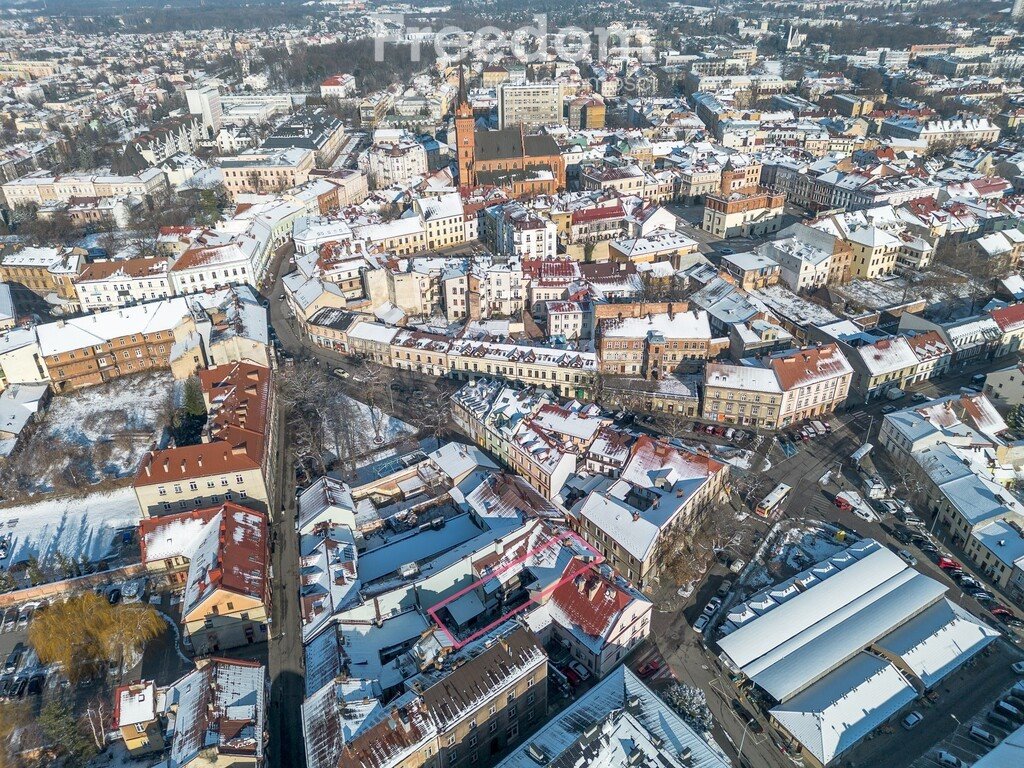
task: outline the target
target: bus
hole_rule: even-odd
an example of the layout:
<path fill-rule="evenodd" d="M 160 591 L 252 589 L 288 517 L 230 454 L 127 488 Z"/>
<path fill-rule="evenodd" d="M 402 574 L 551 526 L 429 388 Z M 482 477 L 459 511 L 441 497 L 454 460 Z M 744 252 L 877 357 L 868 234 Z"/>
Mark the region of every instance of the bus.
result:
<path fill-rule="evenodd" d="M 791 488 L 784 483 L 780 483 L 758 504 L 755 510 L 756 514 L 762 517 L 768 517 L 780 508 L 791 492 Z"/>

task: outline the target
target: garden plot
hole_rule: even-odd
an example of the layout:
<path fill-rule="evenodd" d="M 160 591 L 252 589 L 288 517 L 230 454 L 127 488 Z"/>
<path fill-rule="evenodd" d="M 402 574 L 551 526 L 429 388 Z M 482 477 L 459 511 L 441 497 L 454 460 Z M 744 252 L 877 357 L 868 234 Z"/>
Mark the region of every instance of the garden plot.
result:
<path fill-rule="evenodd" d="M 126 377 L 101 385 L 54 396 L 40 423 L 13 461 L 12 480 L 16 485 L 4 494 L 13 499 L 21 495 L 59 491 L 80 491 L 83 485 L 123 479 L 133 475 L 143 455 L 155 444 L 164 444 L 173 398 L 174 382 L 170 374 L 163 372 Z"/>

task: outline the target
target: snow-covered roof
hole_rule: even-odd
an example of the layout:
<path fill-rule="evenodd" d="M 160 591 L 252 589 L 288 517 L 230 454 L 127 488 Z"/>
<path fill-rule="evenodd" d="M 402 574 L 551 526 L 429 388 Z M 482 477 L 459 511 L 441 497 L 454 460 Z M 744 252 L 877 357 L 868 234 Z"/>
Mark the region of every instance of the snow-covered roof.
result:
<path fill-rule="evenodd" d="M 186 298 L 176 297 L 87 315 L 80 317 L 43 324 L 36 327 L 41 351 L 45 357 L 88 347 L 107 344 L 111 340 L 135 334 L 147 334 L 172 331 L 190 313 Z"/>
<path fill-rule="evenodd" d="M 577 700 L 545 724 L 494 768 L 536 768 L 538 761 L 531 753 L 543 755 L 543 765 L 579 764 L 582 759 L 589 768 L 616 768 L 629 764 L 631 752 L 626 752 L 626 745 L 639 750 L 654 764 L 673 768 L 680 764 L 678 756 L 688 753 L 690 768 L 726 768 L 730 763 L 716 744 L 708 741 L 691 727 L 625 665 L 619 665 Z M 580 750 L 581 741 L 592 726 L 599 726 L 602 748 L 584 758 Z"/>
<path fill-rule="evenodd" d="M 823 764 L 828 764 L 917 697 L 917 691 L 900 671 L 886 661 L 866 653 L 860 654 L 787 703 L 771 710 L 771 715 Z"/>

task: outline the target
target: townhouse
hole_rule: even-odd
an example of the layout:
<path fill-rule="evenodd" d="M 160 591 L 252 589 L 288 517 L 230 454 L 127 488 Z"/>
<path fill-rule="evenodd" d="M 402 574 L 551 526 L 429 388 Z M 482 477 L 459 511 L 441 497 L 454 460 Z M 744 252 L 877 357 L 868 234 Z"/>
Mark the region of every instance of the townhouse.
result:
<path fill-rule="evenodd" d="M 82 269 L 86 255 L 85 251 L 79 248 L 49 247 L 26 247 L 3 256 L 0 260 L 0 282 L 15 283 L 23 285 L 42 296 L 53 294 L 60 299 L 69 302 L 77 302 L 78 298 L 75 288 L 74 281 Z"/>
<path fill-rule="evenodd" d="M 121 307 L 132 304 L 169 298 L 173 292 L 168 273 L 171 259 L 159 257 L 151 257 L 111 261 L 95 261 L 87 264 L 74 281 L 77 297 L 83 311 L 97 311 Z"/>
<path fill-rule="evenodd" d="M 670 302 L 660 311 L 632 317 L 609 317 L 598 320 L 600 371 L 605 374 L 639 376 L 646 379 L 660 379 L 682 369 L 685 364 L 708 359 L 711 343 L 711 332 L 707 312 L 703 310 L 690 310 L 684 305 L 677 309 Z M 613 305 L 610 309 L 640 312 L 644 305 Z"/>
<path fill-rule="evenodd" d="M 600 486 L 571 505 L 569 521 L 570 527 L 603 555 L 610 566 L 642 589 L 650 586 L 659 575 L 665 553 L 674 536 L 696 530 L 709 510 L 724 499 L 728 491 L 729 466 L 704 455 L 671 445 L 647 436 L 640 436 L 632 447 L 630 457 L 617 479 L 607 478 Z"/>
<path fill-rule="evenodd" d="M 175 345 L 187 339 L 195 330 L 187 302 L 182 298 L 172 298 L 39 325 L 36 330 L 40 355 L 56 392 L 102 383 L 121 376 L 170 366 L 176 352 Z"/>

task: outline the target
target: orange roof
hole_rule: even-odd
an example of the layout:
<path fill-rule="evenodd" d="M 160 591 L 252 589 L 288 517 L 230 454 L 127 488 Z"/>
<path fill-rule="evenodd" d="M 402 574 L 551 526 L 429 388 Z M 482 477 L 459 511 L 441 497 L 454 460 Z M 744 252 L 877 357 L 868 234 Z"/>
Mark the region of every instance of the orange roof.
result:
<path fill-rule="evenodd" d="M 1013 305 L 993 310 L 991 313 L 993 319 L 1002 331 L 1007 332 L 1024 328 L 1024 303 Z"/>
<path fill-rule="evenodd" d="M 168 262 L 167 258 L 151 257 L 149 258 L 138 258 L 123 260 L 100 261 L 87 264 L 79 276 L 78 282 L 83 282 L 106 279 L 120 270 L 128 277 L 137 278 L 154 277 L 166 274 Z"/>
<path fill-rule="evenodd" d="M 210 407 L 210 415 L 207 426 L 211 438 L 210 442 L 149 452 L 143 459 L 135 480 L 136 487 L 193 478 L 262 468 L 266 446 L 267 421 L 272 387 L 270 368 L 248 363 L 235 363 L 215 367 L 198 373 L 202 388 Z"/>
<path fill-rule="evenodd" d="M 845 374 L 852 374 L 852 369 L 835 342 L 815 348 L 808 348 L 777 358 L 769 361 L 784 392 L 809 384 Z"/>

